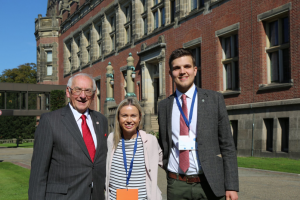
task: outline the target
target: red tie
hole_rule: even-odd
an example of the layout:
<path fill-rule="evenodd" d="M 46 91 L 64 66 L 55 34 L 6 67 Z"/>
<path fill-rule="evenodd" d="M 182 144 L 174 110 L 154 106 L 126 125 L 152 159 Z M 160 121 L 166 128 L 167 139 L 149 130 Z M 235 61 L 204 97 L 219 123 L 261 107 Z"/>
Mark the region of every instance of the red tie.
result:
<path fill-rule="evenodd" d="M 87 125 L 86 120 L 86 116 L 84 115 L 81 116 L 82 120 L 82 125 L 81 123 L 83 138 L 85 143 L 91 159 L 94 163 L 95 152 L 95 150 L 96 152 L 94 143 L 89 127 Z"/>
<path fill-rule="evenodd" d="M 190 165 L 189 160 L 189 150 L 180 150 L 179 157 L 179 166 L 185 174 L 188 169 Z M 182 115 L 180 115 L 180 135 L 189 135 L 189 130 L 186 124 Z M 188 111 L 187 106 L 186 95 L 184 94 L 182 94 L 182 108 L 183 112 L 187 119 L 188 119 Z"/>

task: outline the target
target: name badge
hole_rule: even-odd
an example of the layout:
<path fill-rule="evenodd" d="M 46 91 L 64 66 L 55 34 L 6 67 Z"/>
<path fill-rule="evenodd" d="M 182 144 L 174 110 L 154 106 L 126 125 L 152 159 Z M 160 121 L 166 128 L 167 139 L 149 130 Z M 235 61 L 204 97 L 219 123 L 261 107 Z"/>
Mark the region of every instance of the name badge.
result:
<path fill-rule="evenodd" d="M 117 189 L 116 192 L 116 200 L 138 200 L 138 189 Z"/>
<path fill-rule="evenodd" d="M 179 136 L 179 150 L 197 150 L 197 146 L 196 139 L 194 135 L 190 130 L 189 135 Z"/>

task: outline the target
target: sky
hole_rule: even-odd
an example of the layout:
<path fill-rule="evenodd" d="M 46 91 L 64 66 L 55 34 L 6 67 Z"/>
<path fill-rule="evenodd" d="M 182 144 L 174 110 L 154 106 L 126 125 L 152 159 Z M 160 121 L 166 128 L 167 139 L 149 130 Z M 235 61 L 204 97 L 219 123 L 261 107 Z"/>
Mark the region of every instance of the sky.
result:
<path fill-rule="evenodd" d="M 35 31 L 35 18 L 38 18 L 38 14 L 42 14 L 43 17 L 45 17 L 47 9 L 47 0 L 35 0 L 25 1 L 21 0 L 17 1 L 7 0 L 9 1 L 1 1 L 0 6 L 0 17 L 1 21 L 0 34 L 1 41 L 0 54 L 0 75 L 6 69 L 16 68 L 20 65 L 27 63 L 36 63 L 36 42 L 34 33 Z"/>

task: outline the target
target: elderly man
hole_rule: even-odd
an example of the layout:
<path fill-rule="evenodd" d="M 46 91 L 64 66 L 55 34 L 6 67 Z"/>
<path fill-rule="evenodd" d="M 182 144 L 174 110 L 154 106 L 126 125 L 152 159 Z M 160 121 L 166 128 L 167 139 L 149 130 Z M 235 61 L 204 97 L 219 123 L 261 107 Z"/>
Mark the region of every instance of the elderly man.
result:
<path fill-rule="evenodd" d="M 41 200 L 45 199 L 50 200 L 68 199 L 75 200 L 88 200 L 92 199 L 99 200 L 104 199 L 104 193 L 105 169 L 107 146 L 107 119 L 101 114 L 88 108 L 94 98 L 96 87 L 95 81 L 87 74 L 80 73 L 70 78 L 67 85 L 66 94 L 70 101 L 68 105 L 58 110 L 42 115 L 35 134 L 34 152 L 32 158 L 31 170 L 28 195 L 30 200 Z"/>

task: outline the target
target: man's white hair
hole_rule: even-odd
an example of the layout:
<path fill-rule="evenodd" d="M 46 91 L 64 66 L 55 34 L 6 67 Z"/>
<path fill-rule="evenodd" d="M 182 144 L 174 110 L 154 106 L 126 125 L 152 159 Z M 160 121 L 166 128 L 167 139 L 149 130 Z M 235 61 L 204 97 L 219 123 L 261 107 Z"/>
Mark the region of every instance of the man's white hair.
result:
<path fill-rule="evenodd" d="M 93 84 L 93 91 L 97 90 L 96 89 L 96 85 L 95 81 L 91 75 L 84 73 L 79 73 L 75 75 L 70 78 L 69 79 L 67 85 L 68 88 L 69 86 L 69 92 L 72 85 L 73 79 L 78 76 L 85 76 L 91 79 Z"/>

